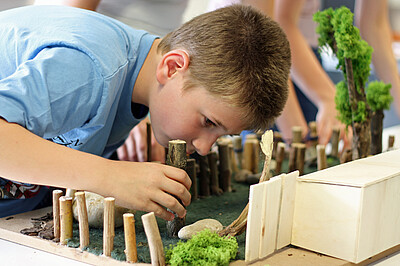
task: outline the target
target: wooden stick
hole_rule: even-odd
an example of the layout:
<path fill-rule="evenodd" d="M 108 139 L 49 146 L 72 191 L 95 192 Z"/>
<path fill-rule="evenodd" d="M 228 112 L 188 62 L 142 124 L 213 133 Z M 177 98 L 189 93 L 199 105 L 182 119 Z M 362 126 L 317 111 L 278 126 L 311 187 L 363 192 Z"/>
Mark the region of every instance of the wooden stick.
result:
<path fill-rule="evenodd" d="M 235 161 L 238 168 L 238 169 L 242 169 L 243 152 L 242 141 L 242 137 L 239 135 L 237 135 L 232 138 L 233 143 L 233 148 L 235 156 Z"/>
<path fill-rule="evenodd" d="M 104 199 L 104 212 L 103 233 L 103 254 L 106 256 L 110 257 L 113 249 L 113 244 L 115 233 L 115 198 L 112 197 L 108 197 Z"/>
<path fill-rule="evenodd" d="M 388 149 L 392 149 L 394 145 L 395 137 L 394 135 L 389 135 L 388 142 Z"/>
<path fill-rule="evenodd" d="M 339 145 L 340 129 L 339 127 L 334 127 L 332 130 L 331 144 L 332 146 L 331 152 L 331 156 L 338 157 L 339 157 L 339 151 L 338 153 L 339 148 L 338 147 Z"/>
<path fill-rule="evenodd" d="M 165 258 L 163 246 L 159 230 L 155 216 L 153 212 L 149 213 L 141 216 L 142 221 L 145 233 L 148 241 L 152 265 L 165 265 Z"/>
<path fill-rule="evenodd" d="M 284 160 L 285 156 L 285 154 L 286 144 L 283 142 L 279 142 L 277 145 L 276 160 L 275 174 L 280 174 L 282 170 L 282 164 Z"/>
<path fill-rule="evenodd" d="M 302 128 L 299 126 L 296 126 L 292 127 L 292 144 L 295 143 L 301 143 L 302 141 Z"/>
<path fill-rule="evenodd" d="M 66 245 L 68 239 L 72 238 L 73 234 L 73 223 L 72 202 L 72 198 L 70 197 L 63 196 L 59 198 L 60 208 L 60 242 L 62 245 Z"/>
<path fill-rule="evenodd" d="M 321 144 L 317 145 L 317 170 L 321 170 L 327 168 L 327 160 L 325 150 L 325 145 L 319 145 Z"/>
<path fill-rule="evenodd" d="M 254 170 L 253 163 L 253 157 L 254 153 L 253 151 L 254 143 L 252 139 L 251 138 L 249 139 L 246 138 L 244 145 L 243 152 L 243 160 L 242 169 L 245 169 L 251 171 L 253 174 L 253 168 Z"/>
<path fill-rule="evenodd" d="M 277 153 L 276 155 L 278 148 L 278 144 L 279 142 L 283 142 L 282 136 L 278 131 L 274 131 L 273 134 L 273 138 L 274 144 L 273 149 L 272 158 L 276 159 Z"/>
<path fill-rule="evenodd" d="M 186 154 L 186 142 L 182 140 L 173 140 L 169 142 L 169 146 L 168 151 L 167 162 L 166 160 L 167 165 L 173 166 L 181 169 L 186 170 L 187 157 Z M 175 218 L 171 221 L 167 221 L 166 226 L 168 235 L 171 237 L 178 238 L 178 232 L 185 224 L 185 218 L 180 218 L 175 213 Z M 177 199 L 182 206 L 184 206 L 178 197 Z"/>
<path fill-rule="evenodd" d="M 199 195 L 205 197 L 211 196 L 210 195 L 210 187 L 211 171 L 209 165 L 208 158 L 205 156 L 200 156 L 198 157 L 200 170 L 199 173 Z"/>
<path fill-rule="evenodd" d="M 126 258 L 127 262 L 134 263 L 138 262 L 137 261 L 137 250 L 136 241 L 135 222 L 134 215 L 131 213 L 125 213 L 123 216 L 124 231 L 125 241 L 125 250 Z"/>
<path fill-rule="evenodd" d="M 63 195 L 63 191 L 61 190 L 54 190 L 52 193 L 53 211 L 54 237 L 54 238 L 57 243 L 60 239 L 60 207 L 59 198 Z"/>
<path fill-rule="evenodd" d="M 76 192 L 75 195 L 77 203 L 78 211 L 79 230 L 80 240 L 80 249 L 82 250 L 89 245 L 89 229 L 88 218 L 86 202 L 85 196 L 85 192 Z"/>
<path fill-rule="evenodd" d="M 232 190 L 231 185 L 231 174 L 229 158 L 229 150 L 228 143 L 223 141 L 219 141 L 217 145 L 218 145 L 219 163 L 219 182 L 220 186 L 224 192 L 229 192 Z"/>
<path fill-rule="evenodd" d="M 147 161 L 150 162 L 152 161 L 151 154 L 152 156 L 152 132 L 151 125 L 148 121 L 146 124 L 147 140 Z"/>
<path fill-rule="evenodd" d="M 191 179 L 192 183 L 191 190 L 192 197 L 191 199 L 192 201 L 198 198 L 198 192 L 197 177 L 196 164 L 196 160 L 191 158 L 189 159 L 187 159 L 186 171 L 187 173 Z"/>
<path fill-rule="evenodd" d="M 219 177 L 218 176 L 217 153 L 213 151 L 212 151 L 207 154 L 207 157 L 210 169 L 210 179 L 211 183 L 210 185 L 211 193 L 214 195 L 220 195 L 224 192 L 223 191 L 220 187 Z"/>
<path fill-rule="evenodd" d="M 297 144 L 298 148 L 297 152 L 296 161 L 297 168 L 299 171 L 299 175 L 303 175 L 304 171 L 305 155 L 306 148 L 306 144 L 302 143 L 298 143 L 300 144 Z"/>
<path fill-rule="evenodd" d="M 289 157 L 288 168 L 288 172 L 292 172 L 292 171 L 296 170 L 297 166 L 296 161 L 297 163 L 297 156 L 299 148 L 299 146 L 297 146 L 301 143 L 292 143 L 291 148 L 290 146 Z"/>

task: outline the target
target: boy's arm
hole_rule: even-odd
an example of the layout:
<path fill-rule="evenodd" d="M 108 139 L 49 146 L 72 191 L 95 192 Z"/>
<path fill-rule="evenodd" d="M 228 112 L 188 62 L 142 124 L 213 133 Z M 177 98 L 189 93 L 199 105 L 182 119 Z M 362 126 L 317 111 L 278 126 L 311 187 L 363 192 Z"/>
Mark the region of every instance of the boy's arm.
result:
<path fill-rule="evenodd" d="M 172 195 L 178 196 L 186 206 L 190 203 L 190 194 L 188 190 L 191 184 L 190 179 L 184 171 L 180 169 L 164 165 L 152 163 L 140 163 L 113 161 L 65 147 L 40 138 L 19 125 L 14 123 L 9 123 L 0 117 L 0 176 L 12 180 L 20 182 L 59 187 L 68 187 L 80 190 L 92 191 L 105 196 L 114 196 L 119 205 L 136 210 L 153 211 L 159 217 L 170 220 L 174 218 L 173 214 L 165 210 L 166 207 L 177 213 L 182 218 L 185 214 L 185 209 Z"/>

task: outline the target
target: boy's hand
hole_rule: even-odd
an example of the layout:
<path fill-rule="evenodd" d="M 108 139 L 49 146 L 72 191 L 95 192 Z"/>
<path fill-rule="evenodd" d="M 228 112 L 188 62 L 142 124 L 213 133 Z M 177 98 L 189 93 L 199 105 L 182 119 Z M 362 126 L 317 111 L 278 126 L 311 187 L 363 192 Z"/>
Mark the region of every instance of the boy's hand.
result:
<path fill-rule="evenodd" d="M 179 198 L 186 207 L 190 204 L 191 196 L 189 191 L 191 184 L 191 180 L 185 171 L 174 167 L 155 163 L 139 163 L 133 162 L 111 161 L 112 167 L 111 177 L 104 182 L 111 183 L 111 187 L 105 187 L 104 196 L 115 196 L 118 205 L 137 210 L 152 212 L 157 216 L 166 220 L 172 220 L 175 215 L 165 209 L 168 208 L 174 212 L 180 217 L 184 217 L 186 213 L 185 207 L 181 205 L 175 197 Z"/>
<path fill-rule="evenodd" d="M 146 118 L 133 128 L 130 133 L 128 137 L 123 145 L 117 149 L 117 153 L 119 160 L 126 161 L 144 162 L 147 161 L 147 127 L 146 123 L 150 120 Z M 165 163 L 165 148 L 158 143 L 155 138 L 152 131 L 151 161 L 160 161 L 161 163 Z"/>

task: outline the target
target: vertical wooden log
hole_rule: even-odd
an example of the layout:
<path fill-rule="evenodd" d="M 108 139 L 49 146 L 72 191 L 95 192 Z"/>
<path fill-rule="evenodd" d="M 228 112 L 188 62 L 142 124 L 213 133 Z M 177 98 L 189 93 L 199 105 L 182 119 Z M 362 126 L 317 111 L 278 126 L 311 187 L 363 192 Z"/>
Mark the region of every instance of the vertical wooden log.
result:
<path fill-rule="evenodd" d="M 152 132 L 151 125 L 148 121 L 146 124 L 147 140 L 147 161 L 150 162 L 152 161 L 151 154 L 152 156 Z"/>
<path fill-rule="evenodd" d="M 77 203 L 78 213 L 79 228 L 80 244 L 80 249 L 82 250 L 89 245 L 89 229 L 88 218 L 86 202 L 85 197 L 85 192 L 76 192 L 75 195 Z"/>
<path fill-rule="evenodd" d="M 231 173 L 229 165 L 230 165 L 229 158 L 229 150 L 228 143 L 224 142 L 220 141 L 222 142 L 218 142 L 219 163 L 220 186 L 224 192 L 230 192 L 231 190 Z"/>
<path fill-rule="evenodd" d="M 182 140 L 173 140 L 169 142 L 167 161 L 167 165 L 173 166 L 181 169 L 186 170 L 187 157 L 186 154 L 186 142 Z M 178 237 L 178 232 L 185 224 L 185 218 L 180 218 L 175 213 L 175 218 L 171 221 L 167 221 L 167 224 L 166 224 L 168 236 L 176 238 Z M 181 201 L 177 199 L 180 204 L 184 206 Z"/>
<path fill-rule="evenodd" d="M 192 184 L 190 191 L 192 196 L 191 199 L 192 201 L 198 198 L 198 192 L 197 177 L 196 164 L 196 160 L 191 158 L 189 159 L 187 159 L 186 171 L 190 178 L 191 178 Z"/>
<path fill-rule="evenodd" d="M 282 164 L 284 160 L 285 156 L 286 143 L 280 142 L 277 144 L 276 161 L 275 174 L 280 174 L 282 170 Z"/>
<path fill-rule="evenodd" d="M 231 173 L 233 175 L 239 171 L 238 165 L 237 164 L 235 160 L 235 156 L 234 152 L 232 139 L 227 139 L 228 146 L 229 158 Z"/>
<path fill-rule="evenodd" d="M 288 171 L 291 172 L 295 170 L 296 170 L 297 166 L 296 161 L 297 163 L 297 159 L 298 149 L 299 151 L 298 144 L 300 143 L 292 143 L 291 146 L 289 153 Z"/>
<path fill-rule="evenodd" d="M 331 152 L 331 156 L 337 157 L 338 159 L 339 155 L 339 145 L 340 129 L 339 127 L 335 127 L 332 129 L 331 144 L 332 147 Z"/>
<path fill-rule="evenodd" d="M 157 223 L 155 216 L 153 212 L 146 214 L 141 217 L 145 233 L 148 241 L 151 259 L 151 263 L 153 266 L 156 265 L 165 265 L 165 258 L 163 246 L 162 241 Z"/>
<path fill-rule="evenodd" d="M 67 188 L 66 191 L 65 196 L 67 197 L 71 197 L 73 201 L 74 199 L 76 190 L 75 189 Z"/>
<path fill-rule="evenodd" d="M 299 175 L 303 175 L 304 173 L 305 154 L 306 148 L 306 144 L 302 143 L 298 143 L 300 144 L 297 144 L 298 149 L 297 151 L 296 162 L 297 168 L 299 171 Z"/>
<path fill-rule="evenodd" d="M 254 169 L 253 164 L 254 163 L 253 158 L 254 154 L 253 150 L 254 144 L 253 140 L 249 139 L 246 139 L 244 144 L 243 153 L 243 161 L 242 168 L 251 172 L 254 173 L 253 170 Z"/>
<path fill-rule="evenodd" d="M 125 247 L 126 261 L 132 263 L 136 263 L 137 261 L 137 250 L 136 241 L 135 222 L 134 215 L 131 213 L 126 213 L 123 215 L 124 233 L 125 243 Z"/>
<path fill-rule="evenodd" d="M 259 168 L 261 167 L 260 164 L 261 157 L 260 150 L 260 140 L 256 139 L 254 139 L 253 141 L 252 139 L 253 145 L 253 154 L 252 159 L 253 157 L 253 162 L 252 167 L 253 167 L 252 171 L 254 174 L 258 173 L 262 171 L 263 170 Z"/>
<path fill-rule="evenodd" d="M 53 212 L 53 218 L 54 238 L 57 243 L 60 239 L 60 207 L 59 198 L 63 195 L 63 191 L 61 190 L 55 190 L 52 192 Z"/>
<path fill-rule="evenodd" d="M 110 257 L 113 249 L 113 244 L 115 233 L 115 199 L 112 197 L 108 197 L 104 199 L 104 213 L 103 234 L 103 254 L 106 256 Z"/>
<path fill-rule="evenodd" d="M 308 123 L 309 128 L 310 132 L 310 145 L 315 148 L 318 143 L 318 138 L 317 127 L 317 123 L 314 121 L 312 121 Z"/>
<path fill-rule="evenodd" d="M 384 114 L 383 110 L 378 110 L 374 112 L 372 112 L 371 123 L 371 155 L 375 155 L 381 153 L 382 153 L 382 138 L 383 124 Z"/>
<path fill-rule="evenodd" d="M 284 142 L 283 141 L 282 135 L 277 131 L 274 131 L 273 134 L 273 141 L 274 141 L 272 154 L 272 158 L 275 159 L 276 159 L 278 147 L 278 143 L 280 142 Z"/>
<path fill-rule="evenodd" d="M 233 142 L 233 148 L 235 156 L 235 161 L 239 169 L 241 169 L 243 168 L 242 164 L 243 158 L 243 152 L 242 141 L 242 137 L 239 135 L 235 136 L 234 136 L 232 140 Z"/>
<path fill-rule="evenodd" d="M 208 153 L 207 157 L 209 165 L 210 171 L 210 176 L 211 185 L 210 187 L 212 196 L 213 195 L 221 195 L 223 192 L 220 186 L 218 171 L 217 158 L 218 157 L 216 152 L 212 151 Z"/>
<path fill-rule="evenodd" d="M 327 160 L 325 150 L 325 145 L 317 145 L 317 170 L 321 170 L 327 168 Z"/>
<path fill-rule="evenodd" d="M 59 198 L 60 208 L 60 242 L 62 245 L 66 245 L 68 239 L 72 238 L 73 234 L 73 223 L 72 202 L 72 198 L 70 197 L 63 196 Z"/>
<path fill-rule="evenodd" d="M 206 156 L 199 156 L 198 158 L 200 171 L 199 172 L 199 196 L 206 197 L 210 196 L 210 182 L 211 174 L 208 159 Z"/>
<path fill-rule="evenodd" d="M 388 150 L 393 149 L 394 145 L 395 137 L 394 135 L 389 135 L 388 142 Z"/>
<path fill-rule="evenodd" d="M 292 128 L 292 143 L 301 143 L 302 141 L 302 128 L 299 126 L 295 126 L 293 127 Z"/>

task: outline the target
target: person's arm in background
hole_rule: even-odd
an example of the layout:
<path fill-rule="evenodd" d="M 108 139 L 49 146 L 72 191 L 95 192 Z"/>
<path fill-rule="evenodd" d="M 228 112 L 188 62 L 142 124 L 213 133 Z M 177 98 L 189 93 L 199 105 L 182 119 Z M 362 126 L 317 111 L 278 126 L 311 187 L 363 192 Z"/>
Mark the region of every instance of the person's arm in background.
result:
<path fill-rule="evenodd" d="M 136 126 L 132 129 L 126 141 L 121 147 L 117 149 L 117 155 L 120 160 L 129 161 L 136 161 L 143 162 L 147 161 L 147 138 L 146 123 L 150 120 L 147 118 L 142 121 Z M 97 8 L 101 0 L 35 0 L 34 5 L 63 5 L 81 8 L 96 11 Z M 165 161 L 165 148 L 158 143 L 155 139 L 154 134 L 152 134 L 151 161 L 159 161 L 163 164 Z"/>
<path fill-rule="evenodd" d="M 297 24 L 304 4 L 304 0 L 295 1 L 287 0 L 275 0 L 274 18 L 279 23 L 286 33 L 290 43 L 292 52 L 292 66 L 291 75 L 293 79 L 305 95 L 317 106 L 318 110 L 316 119 L 319 139 L 320 144 L 328 144 L 334 126 L 340 126 L 342 135 L 345 141 L 345 147 L 349 143 L 348 139 L 343 135 L 345 126 L 336 119 L 337 113 L 334 100 L 335 94 L 335 86 L 332 81 L 324 70 L 314 54 L 299 28 Z"/>
<path fill-rule="evenodd" d="M 284 109 L 281 115 L 276 119 L 276 124 L 285 142 L 290 143 L 292 138 L 292 127 L 297 126 L 301 126 L 303 130 L 303 137 L 307 134 L 308 130 L 308 126 L 299 103 L 291 80 L 288 81 L 289 92 L 288 99 Z M 274 8 L 275 0 L 243 0 L 241 4 L 250 5 L 257 8 L 270 17 L 274 18 Z"/>
<path fill-rule="evenodd" d="M 357 0 L 355 8 L 355 24 L 360 29 L 361 37 L 373 47 L 374 51 L 372 55 L 372 62 L 377 75 L 383 82 L 392 84 L 391 93 L 394 98 L 393 104 L 395 105 L 397 115 L 400 119 L 400 79 L 399 72 L 392 48 L 393 35 L 388 18 L 388 5 L 387 0 L 380 1 L 370 0 L 365 0 L 361 1 Z"/>
<path fill-rule="evenodd" d="M 34 3 L 36 5 L 63 5 L 81 8 L 96 11 L 97 7 L 100 2 L 100 0 L 35 0 Z"/>

